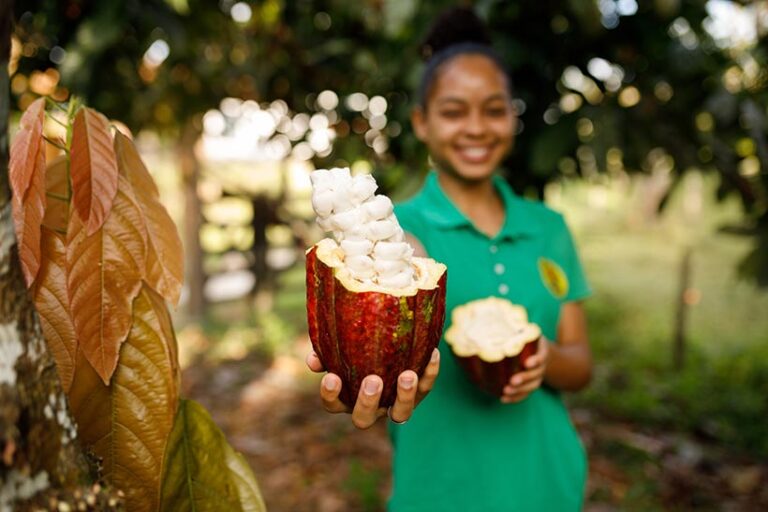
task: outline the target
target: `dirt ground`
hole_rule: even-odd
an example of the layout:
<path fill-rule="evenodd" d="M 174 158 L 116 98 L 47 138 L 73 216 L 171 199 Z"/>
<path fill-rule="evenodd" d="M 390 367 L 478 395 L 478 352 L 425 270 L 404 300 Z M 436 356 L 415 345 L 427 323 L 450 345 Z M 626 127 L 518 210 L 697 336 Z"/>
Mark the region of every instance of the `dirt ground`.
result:
<path fill-rule="evenodd" d="M 317 394 L 317 378 L 307 371 L 302 359 L 309 346 L 307 340 L 298 340 L 290 354 L 268 359 L 254 353 L 241 360 L 216 363 L 195 362 L 185 370 L 182 381 L 185 395 L 202 403 L 211 413 L 234 447 L 247 457 L 257 477 L 270 512 L 371 512 L 384 510 L 390 486 L 390 448 L 384 420 L 367 431 L 356 431 L 346 415 L 330 415 L 321 408 Z M 709 510 L 742 511 L 768 510 L 768 462 L 730 454 L 725 448 L 680 433 L 652 430 L 639 425 L 600 416 L 589 410 L 577 409 L 570 412 L 589 454 L 590 469 L 585 510 L 595 512 L 626 510 Z"/>

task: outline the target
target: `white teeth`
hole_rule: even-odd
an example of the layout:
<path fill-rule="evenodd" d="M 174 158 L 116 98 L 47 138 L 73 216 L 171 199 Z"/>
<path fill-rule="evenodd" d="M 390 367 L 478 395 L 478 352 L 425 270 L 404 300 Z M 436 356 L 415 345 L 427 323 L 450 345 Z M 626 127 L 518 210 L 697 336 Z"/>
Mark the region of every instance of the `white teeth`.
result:
<path fill-rule="evenodd" d="M 469 148 L 465 147 L 460 151 L 465 155 L 470 158 L 483 158 L 487 156 L 490 152 L 488 148 L 484 147 L 480 148 L 476 147 L 471 147 Z"/>
<path fill-rule="evenodd" d="M 312 204 L 317 216 L 317 223 L 324 231 L 333 233 L 334 238 L 339 242 L 339 257 L 343 262 L 343 271 L 360 283 L 398 289 L 414 286 L 413 249 L 405 241 L 404 233 L 394 214 L 391 200 L 383 195 L 374 195 L 377 188 L 376 180 L 368 174 L 352 177 L 348 168 L 335 168 L 328 170 L 317 170 L 310 173 L 313 186 Z"/>

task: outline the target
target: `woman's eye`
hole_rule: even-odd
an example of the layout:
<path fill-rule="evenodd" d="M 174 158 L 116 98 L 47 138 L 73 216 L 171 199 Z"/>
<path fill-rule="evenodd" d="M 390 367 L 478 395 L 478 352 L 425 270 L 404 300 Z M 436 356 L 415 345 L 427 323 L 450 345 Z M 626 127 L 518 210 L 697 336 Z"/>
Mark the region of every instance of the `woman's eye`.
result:
<path fill-rule="evenodd" d="M 503 108 L 492 108 L 487 110 L 487 114 L 490 116 L 495 117 L 501 117 L 506 115 L 507 113 L 507 109 Z"/>
<path fill-rule="evenodd" d="M 441 111 L 441 116 L 446 118 L 455 119 L 460 117 L 464 114 L 461 111 L 457 110 L 447 110 L 445 111 Z"/>

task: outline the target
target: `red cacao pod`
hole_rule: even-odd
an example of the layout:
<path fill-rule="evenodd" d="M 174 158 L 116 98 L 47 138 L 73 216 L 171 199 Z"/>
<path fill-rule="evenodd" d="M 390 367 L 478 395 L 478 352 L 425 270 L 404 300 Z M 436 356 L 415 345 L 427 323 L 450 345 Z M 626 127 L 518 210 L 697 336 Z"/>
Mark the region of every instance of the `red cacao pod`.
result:
<path fill-rule="evenodd" d="M 455 358 L 470 380 L 482 390 L 495 396 L 502 396 L 504 388 L 514 374 L 524 369 L 526 360 L 537 352 L 541 333 L 538 326 L 527 321 L 527 312 L 523 307 L 516 305 L 505 299 L 491 297 L 470 302 L 453 309 L 451 326 L 446 333 L 446 342 L 450 346 Z"/>
<path fill-rule="evenodd" d="M 477 355 L 468 357 L 454 356 L 471 381 L 482 390 L 492 395 L 500 397 L 503 395 L 503 390 L 512 376 L 525 368 L 525 362 L 529 356 L 534 355 L 537 351 L 539 338 L 525 344 L 521 352 L 516 356 L 508 356 L 497 362 L 488 362 L 483 360 Z"/>
<path fill-rule="evenodd" d="M 447 272 L 444 265 L 427 258 L 413 258 L 416 271 L 429 274 L 428 279 L 422 279 L 423 287 L 415 286 L 402 294 L 379 291 L 362 291 L 344 277 L 341 261 L 327 256 L 323 240 L 306 253 L 307 312 L 309 333 L 314 349 L 327 371 L 340 375 L 342 382 L 340 400 L 348 406 L 354 407 L 362 380 L 366 375 L 377 374 L 383 379 L 384 387 L 379 405 L 386 407 L 395 402 L 398 375 L 409 368 L 421 375 L 429 362 L 433 349 L 437 347 L 444 325 Z"/>

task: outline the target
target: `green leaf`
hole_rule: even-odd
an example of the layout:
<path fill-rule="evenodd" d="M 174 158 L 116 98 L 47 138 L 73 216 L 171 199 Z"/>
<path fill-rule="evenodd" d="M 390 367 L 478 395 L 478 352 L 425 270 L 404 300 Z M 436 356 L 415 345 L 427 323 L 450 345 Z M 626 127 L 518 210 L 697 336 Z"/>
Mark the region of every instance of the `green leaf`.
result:
<path fill-rule="evenodd" d="M 232 512 L 261 512 L 267 510 L 253 474 L 244 458 L 233 450 L 206 410 L 199 404 L 190 400 L 182 400 L 179 404 L 178 411 L 167 447 L 161 495 L 161 511 L 197 512 L 226 510 Z"/>

